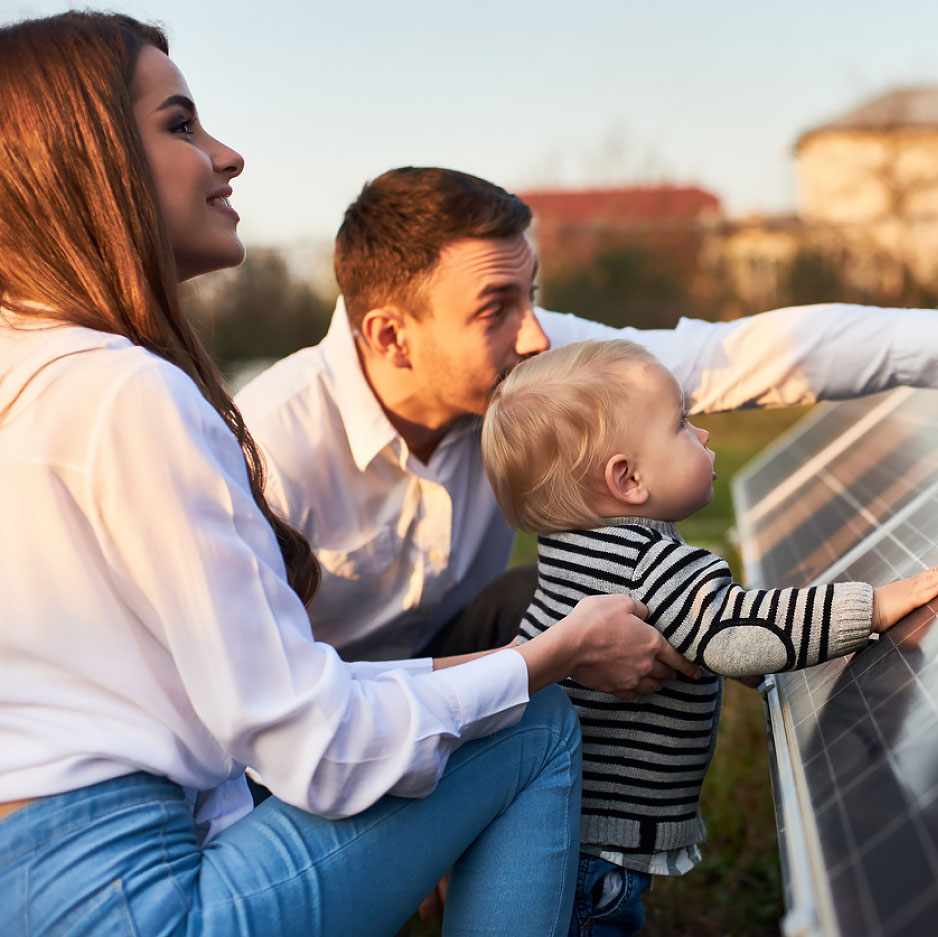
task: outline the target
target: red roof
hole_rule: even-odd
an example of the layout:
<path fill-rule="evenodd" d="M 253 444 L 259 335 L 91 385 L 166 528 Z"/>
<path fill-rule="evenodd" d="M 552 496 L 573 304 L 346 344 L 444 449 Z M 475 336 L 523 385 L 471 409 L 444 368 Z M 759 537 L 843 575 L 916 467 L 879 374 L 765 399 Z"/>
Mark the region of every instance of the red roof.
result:
<path fill-rule="evenodd" d="M 553 224 L 573 224 L 603 221 L 621 222 L 631 220 L 674 220 L 694 218 L 706 212 L 719 212 L 721 207 L 719 197 L 700 188 L 669 185 L 600 189 L 564 190 L 536 190 L 516 194 L 531 207 L 536 219 Z"/>

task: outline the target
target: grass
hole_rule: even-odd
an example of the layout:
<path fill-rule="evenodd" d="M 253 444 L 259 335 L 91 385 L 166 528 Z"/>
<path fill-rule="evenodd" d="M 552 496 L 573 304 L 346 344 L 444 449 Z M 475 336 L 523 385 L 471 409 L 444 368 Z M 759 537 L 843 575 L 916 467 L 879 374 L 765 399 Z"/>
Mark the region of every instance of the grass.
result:
<path fill-rule="evenodd" d="M 702 794 L 702 811 L 710 832 L 701 864 L 687 875 L 676 878 L 659 877 L 645 902 L 647 921 L 644 933 L 658 937 L 777 937 L 783 911 L 775 826 L 761 704 L 756 692 L 728 679 L 716 752 Z M 694 418 L 694 423 L 710 430 L 718 475 L 712 504 L 679 526 L 685 539 L 726 557 L 738 578 L 738 555 L 731 536 L 734 519 L 729 481 L 738 469 L 803 414 L 802 410 L 779 411 L 747 411 Z M 440 921 L 420 922 L 414 918 L 397 937 L 439 937 Z M 522 535 L 517 540 L 513 561 L 517 564 L 536 560 L 536 539 Z"/>

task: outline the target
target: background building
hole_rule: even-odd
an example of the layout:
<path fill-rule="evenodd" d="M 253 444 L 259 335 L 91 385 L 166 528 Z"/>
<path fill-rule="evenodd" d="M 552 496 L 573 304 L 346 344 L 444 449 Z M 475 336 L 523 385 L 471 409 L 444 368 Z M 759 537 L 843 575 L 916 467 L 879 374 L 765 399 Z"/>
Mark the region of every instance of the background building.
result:
<path fill-rule="evenodd" d="M 832 300 L 930 306 L 938 303 L 938 87 L 894 89 L 802 134 L 794 145 L 798 190 L 797 206 L 791 214 L 727 219 L 717 195 L 695 186 L 662 185 L 580 190 L 537 190 L 518 193 L 532 207 L 546 303 L 616 324 L 671 325 L 680 314 L 727 318 L 773 306 Z"/>
<path fill-rule="evenodd" d="M 900 88 L 881 95 L 828 122 L 805 131 L 794 147 L 798 185 L 798 203 L 794 216 L 729 221 L 723 227 L 709 257 L 724 263 L 740 295 L 757 304 L 786 286 L 796 294 L 839 285 L 847 298 L 933 305 L 938 288 L 938 87 Z"/>

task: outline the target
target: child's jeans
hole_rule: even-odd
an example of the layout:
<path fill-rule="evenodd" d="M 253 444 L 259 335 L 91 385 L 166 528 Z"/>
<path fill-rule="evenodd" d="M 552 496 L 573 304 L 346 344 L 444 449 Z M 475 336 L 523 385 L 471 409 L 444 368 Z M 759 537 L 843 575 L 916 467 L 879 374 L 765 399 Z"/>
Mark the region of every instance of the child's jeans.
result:
<path fill-rule="evenodd" d="M 573 912 L 568 937 L 631 937 L 639 932 L 644 923 L 642 896 L 651 884 L 651 877 L 647 874 L 618 866 L 592 855 L 580 853 Z"/>

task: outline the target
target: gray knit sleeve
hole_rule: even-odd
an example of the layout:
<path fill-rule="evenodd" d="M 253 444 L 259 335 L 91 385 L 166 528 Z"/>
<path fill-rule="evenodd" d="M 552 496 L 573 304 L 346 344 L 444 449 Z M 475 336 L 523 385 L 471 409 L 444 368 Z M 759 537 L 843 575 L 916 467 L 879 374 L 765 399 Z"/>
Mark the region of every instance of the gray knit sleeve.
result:
<path fill-rule="evenodd" d="M 664 538 L 652 544 L 636 566 L 635 575 L 641 597 L 649 609 L 648 619 L 682 654 L 713 671 L 728 676 L 742 676 L 802 668 L 859 649 L 869 638 L 872 620 L 872 587 L 862 583 L 843 583 L 799 589 L 746 590 L 733 581 L 726 562 L 707 551 Z"/>

